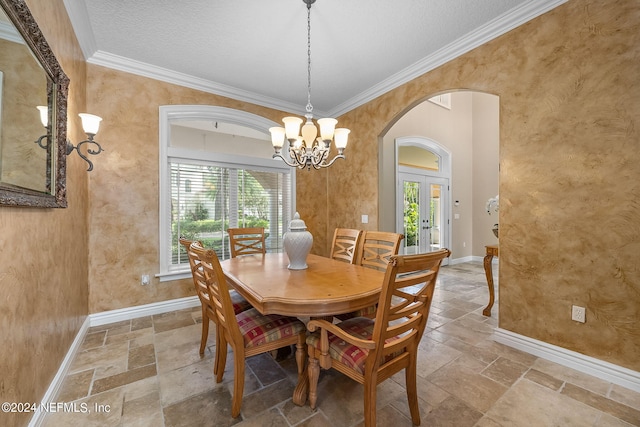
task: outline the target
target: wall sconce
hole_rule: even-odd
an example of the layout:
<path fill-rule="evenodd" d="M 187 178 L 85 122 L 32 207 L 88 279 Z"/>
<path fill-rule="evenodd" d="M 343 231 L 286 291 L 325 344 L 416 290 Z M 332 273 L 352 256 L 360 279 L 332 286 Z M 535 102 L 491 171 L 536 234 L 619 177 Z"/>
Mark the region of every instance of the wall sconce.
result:
<path fill-rule="evenodd" d="M 70 155 L 75 149 L 77 151 L 78 155 L 89 164 L 87 171 L 93 170 L 93 163 L 80 151 L 80 147 L 86 144 L 94 144 L 98 149 L 87 148 L 87 154 L 92 155 L 97 155 L 104 150 L 98 142 L 93 139 L 98 132 L 102 118 L 95 115 L 84 113 L 80 113 L 79 115 L 82 121 L 83 130 L 87 135 L 87 139 L 80 142 L 75 146 L 67 139 L 66 155 Z M 48 108 L 45 106 L 38 106 L 37 108 L 40 113 L 40 117 L 43 127 L 48 128 Z M 35 141 L 41 148 L 47 148 L 48 142 L 43 145 L 43 139 L 47 138 L 47 135 L 43 135 L 39 139 Z"/>

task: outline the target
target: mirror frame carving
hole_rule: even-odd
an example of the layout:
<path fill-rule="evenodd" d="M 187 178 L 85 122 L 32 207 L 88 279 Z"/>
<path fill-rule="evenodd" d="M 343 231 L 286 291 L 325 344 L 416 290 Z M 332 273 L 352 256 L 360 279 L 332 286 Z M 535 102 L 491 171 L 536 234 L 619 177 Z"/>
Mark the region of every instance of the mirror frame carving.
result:
<path fill-rule="evenodd" d="M 19 32 L 51 80 L 55 107 L 52 117 L 51 136 L 55 142 L 55 154 L 52 160 L 52 178 L 54 185 L 50 193 L 44 193 L 22 188 L 14 188 L 0 185 L 0 205 L 46 208 L 62 208 L 67 207 L 66 191 L 66 161 L 67 127 L 67 100 L 69 80 L 62 69 L 24 0 L 0 0 L 0 5 Z"/>

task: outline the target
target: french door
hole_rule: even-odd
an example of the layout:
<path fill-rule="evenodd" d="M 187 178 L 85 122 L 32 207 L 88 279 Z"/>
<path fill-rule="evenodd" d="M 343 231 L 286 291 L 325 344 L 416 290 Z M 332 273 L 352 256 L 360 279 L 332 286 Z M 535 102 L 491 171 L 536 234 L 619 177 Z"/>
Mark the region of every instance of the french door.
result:
<path fill-rule="evenodd" d="M 431 252 L 448 246 L 449 218 L 448 219 L 449 190 L 448 179 L 444 178 L 418 174 L 399 172 L 399 178 L 398 199 L 396 216 L 397 220 L 397 230 L 406 236 L 402 242 L 401 253 L 408 254 Z"/>

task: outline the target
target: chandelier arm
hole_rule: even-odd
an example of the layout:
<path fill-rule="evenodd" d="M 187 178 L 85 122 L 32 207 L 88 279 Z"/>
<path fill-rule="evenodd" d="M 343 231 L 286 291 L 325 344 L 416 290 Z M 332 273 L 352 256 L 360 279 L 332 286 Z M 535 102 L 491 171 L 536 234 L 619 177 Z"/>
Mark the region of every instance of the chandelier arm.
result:
<path fill-rule="evenodd" d="M 304 168 L 307 162 L 309 157 L 309 153 L 307 153 L 307 149 L 304 143 L 299 149 L 290 148 L 290 152 L 289 154 L 294 160 L 296 164 L 300 169 Z"/>
<path fill-rule="evenodd" d="M 316 169 L 322 168 L 326 168 L 331 166 L 337 159 L 343 159 L 347 158 L 343 155 L 337 155 L 328 163 L 326 163 L 326 162 L 322 164 L 317 168 Z"/>
<path fill-rule="evenodd" d="M 272 158 L 279 158 L 286 164 L 291 167 L 299 167 L 299 165 L 298 164 L 293 162 L 289 162 L 286 158 L 279 153 L 274 153 L 272 156 Z"/>

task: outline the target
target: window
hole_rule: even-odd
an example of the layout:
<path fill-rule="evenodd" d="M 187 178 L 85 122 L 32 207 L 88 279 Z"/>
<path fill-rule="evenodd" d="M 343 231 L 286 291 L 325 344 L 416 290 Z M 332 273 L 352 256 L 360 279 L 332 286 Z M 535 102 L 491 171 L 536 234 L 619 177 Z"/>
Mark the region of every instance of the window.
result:
<path fill-rule="evenodd" d="M 220 259 L 228 259 L 230 255 L 227 227 L 265 227 L 267 252 L 279 252 L 283 250 L 282 236 L 291 218 L 295 174 L 283 163 L 271 158 L 271 145 L 267 129 L 273 122 L 251 114 L 219 107 L 194 106 L 161 107 L 160 202 L 160 281 L 190 277 L 188 258 L 179 241 L 180 236 L 203 242 L 204 246 L 215 250 Z M 207 115 L 208 123 L 215 123 L 215 129 L 223 128 L 223 120 L 232 124 L 233 134 L 207 133 L 202 121 L 194 122 L 191 118 L 202 119 L 203 114 Z M 240 130 L 242 124 L 238 117 L 246 119 L 252 129 Z"/>
<path fill-rule="evenodd" d="M 233 167 L 218 166 L 182 161 L 170 161 L 171 187 L 171 230 L 170 234 L 171 256 L 170 269 L 184 269 L 189 265 L 185 250 L 179 243 L 180 236 L 193 240 L 201 240 L 205 247 L 214 249 L 221 259 L 228 259 L 230 255 L 228 236 L 225 231 L 230 227 L 265 227 L 267 252 L 282 252 L 282 236 L 289 219 L 288 210 L 288 197 L 290 185 L 290 174 Z M 186 182 L 191 182 L 191 192 L 181 190 Z"/>

